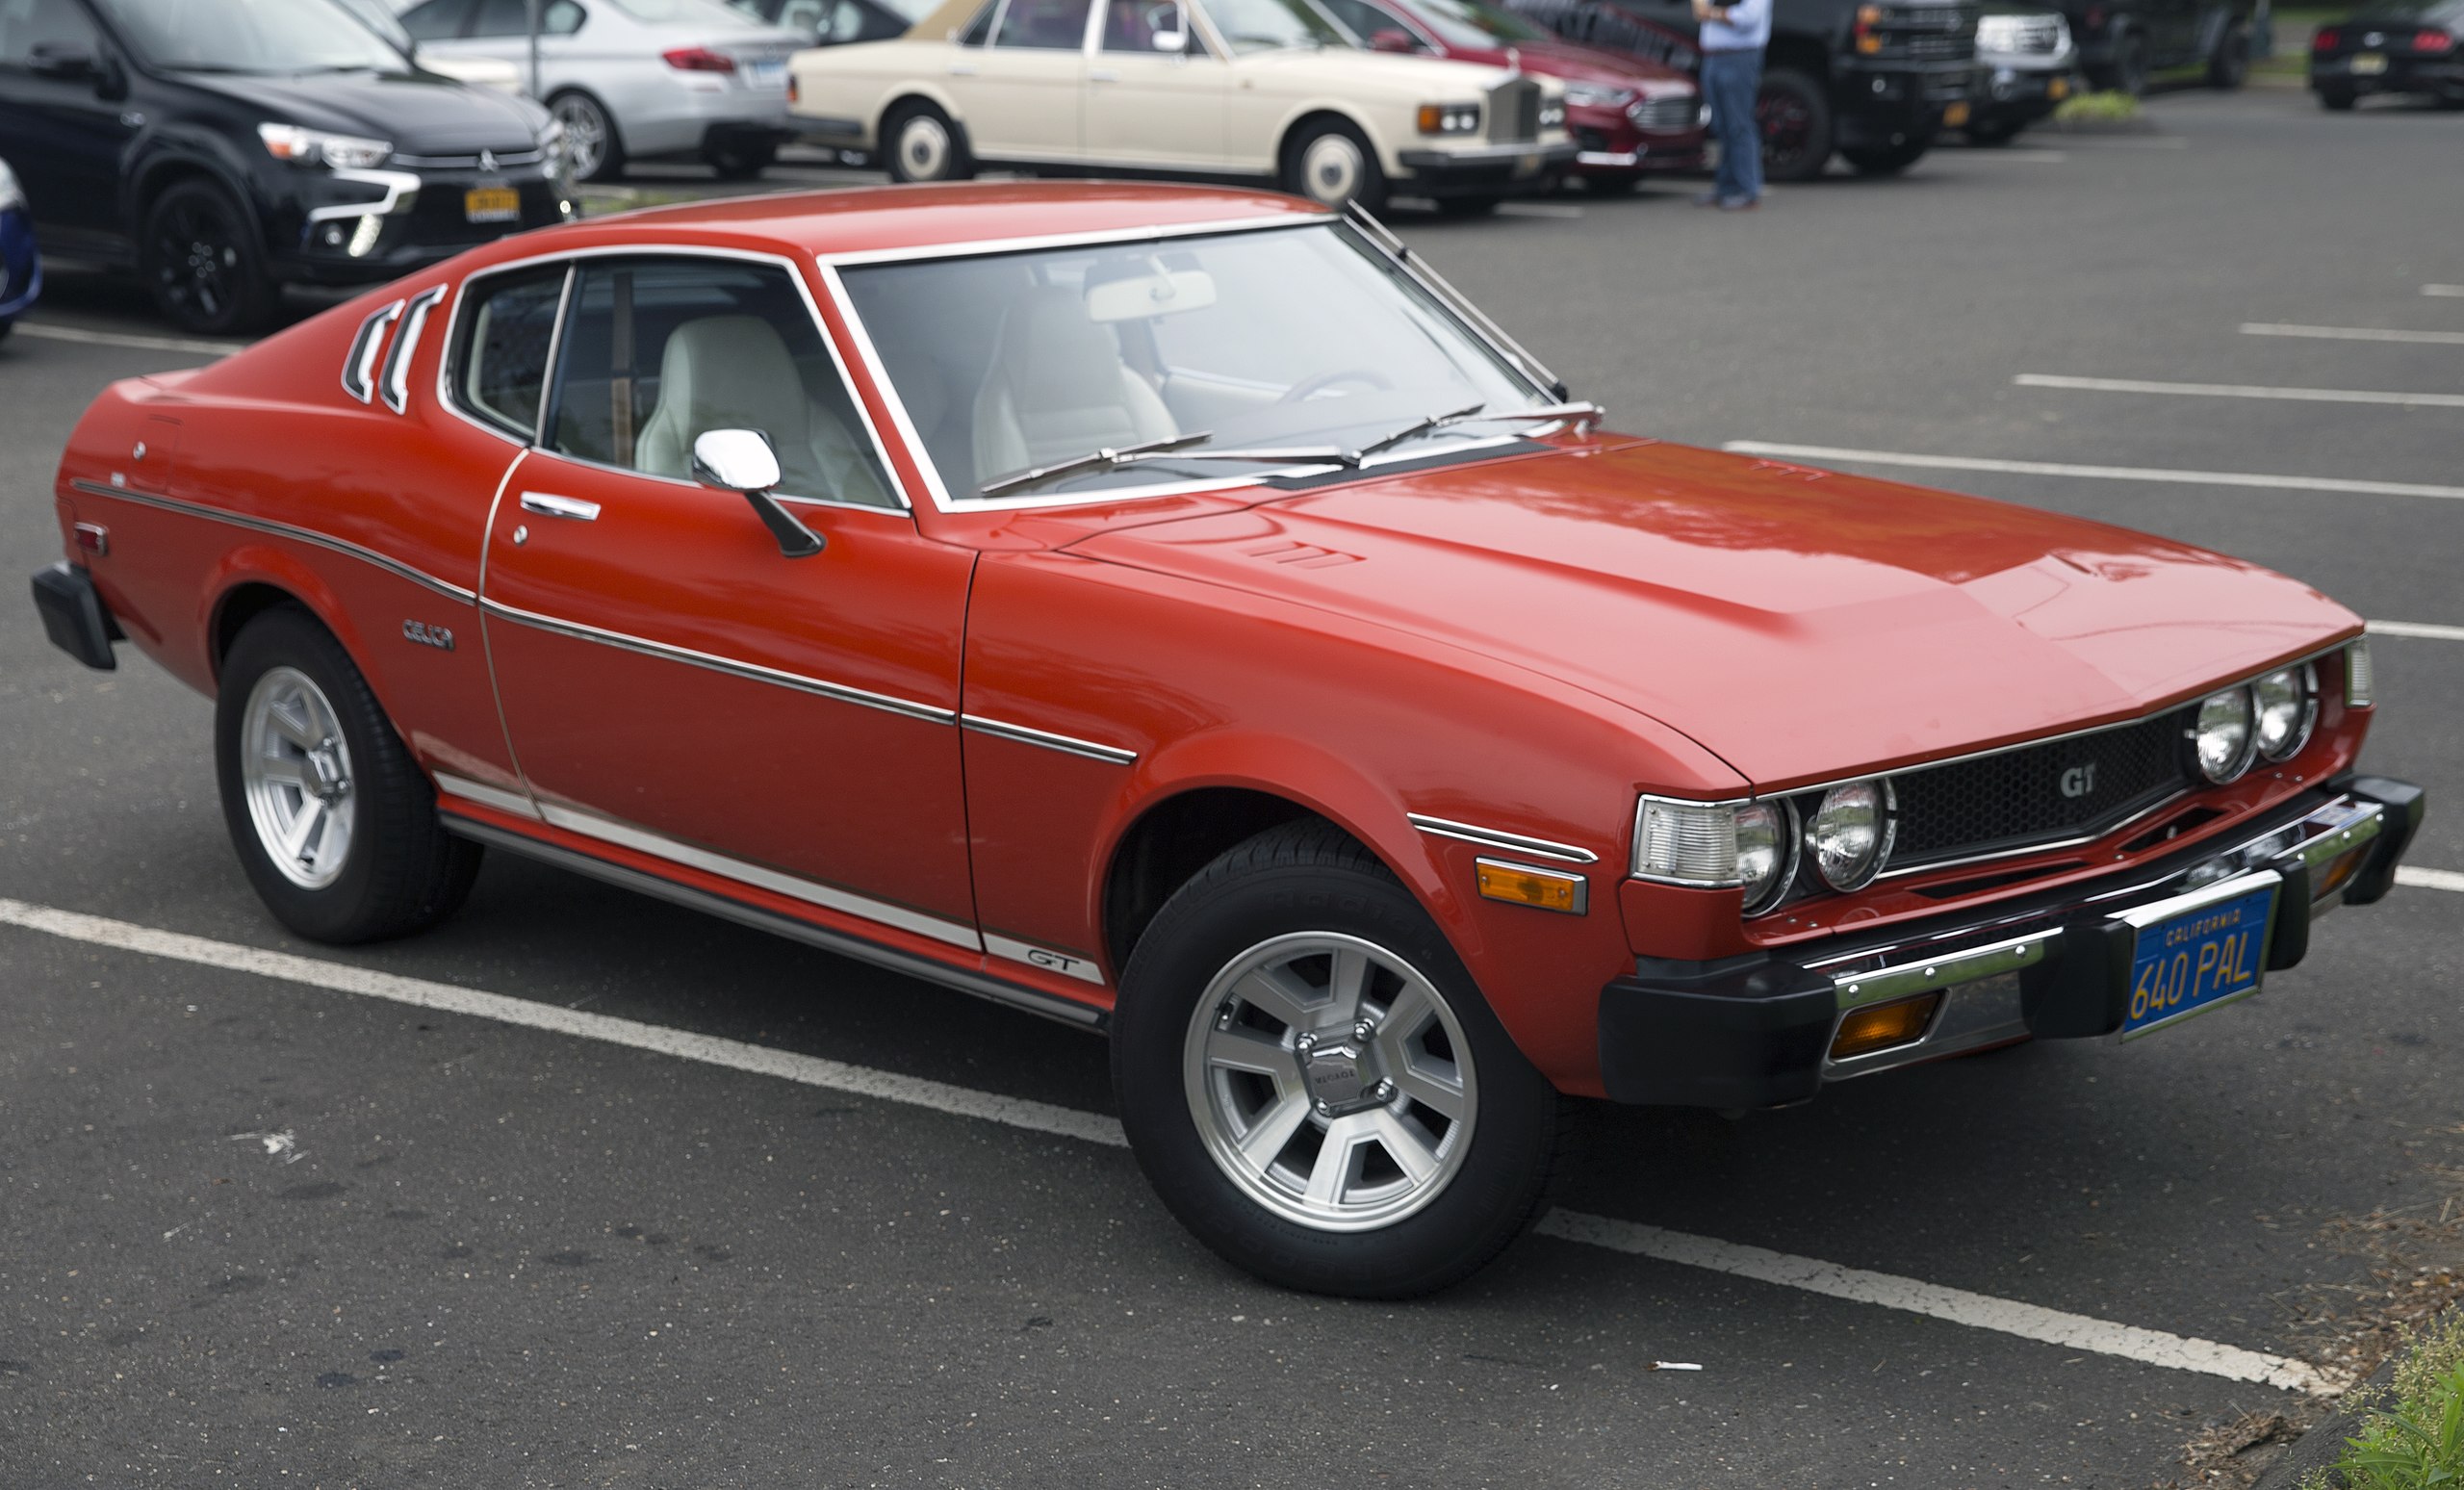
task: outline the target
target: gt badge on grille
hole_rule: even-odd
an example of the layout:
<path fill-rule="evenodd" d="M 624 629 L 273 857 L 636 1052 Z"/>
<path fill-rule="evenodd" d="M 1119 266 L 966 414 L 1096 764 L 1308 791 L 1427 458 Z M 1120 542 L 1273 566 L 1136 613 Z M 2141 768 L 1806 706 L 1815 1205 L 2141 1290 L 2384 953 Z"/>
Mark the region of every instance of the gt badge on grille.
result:
<path fill-rule="evenodd" d="M 2065 769 L 2060 778 L 2059 788 L 2065 798 L 2075 799 L 2090 795 L 2094 788 L 2096 762 L 2092 761 Z"/>

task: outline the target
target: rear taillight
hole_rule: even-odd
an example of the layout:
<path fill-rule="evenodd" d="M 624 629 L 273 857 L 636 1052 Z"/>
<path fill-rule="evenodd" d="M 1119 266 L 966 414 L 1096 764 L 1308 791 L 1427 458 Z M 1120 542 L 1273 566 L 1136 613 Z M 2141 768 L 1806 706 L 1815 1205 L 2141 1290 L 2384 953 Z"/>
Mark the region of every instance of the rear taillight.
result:
<path fill-rule="evenodd" d="M 2412 45 L 2414 51 L 2427 53 L 2446 53 L 2455 46 L 2455 39 L 2446 32 L 2426 29 L 2416 34 Z"/>
<path fill-rule="evenodd" d="M 717 73 L 733 73 L 736 69 L 736 63 L 732 58 L 704 47 L 685 47 L 665 51 L 660 55 L 667 65 L 678 70 Z"/>
<path fill-rule="evenodd" d="M 2341 42 L 2340 32 L 2334 28 L 2323 28 L 2315 33 L 2312 51 L 2323 53 L 2335 50 Z"/>
<path fill-rule="evenodd" d="M 796 78 L 792 71 L 788 75 L 786 87 L 787 99 L 791 105 L 800 101 L 800 89 Z"/>

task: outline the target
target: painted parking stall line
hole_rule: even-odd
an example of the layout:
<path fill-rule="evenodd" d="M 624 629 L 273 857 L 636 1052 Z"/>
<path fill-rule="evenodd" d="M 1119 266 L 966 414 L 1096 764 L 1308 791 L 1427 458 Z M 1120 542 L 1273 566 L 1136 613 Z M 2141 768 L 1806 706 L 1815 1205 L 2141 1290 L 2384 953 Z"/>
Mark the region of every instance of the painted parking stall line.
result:
<path fill-rule="evenodd" d="M 2464 626 L 2373 620 L 2366 622 L 2366 629 L 2372 634 L 2422 639 L 2464 641 Z"/>
<path fill-rule="evenodd" d="M 2426 284 L 2422 287 L 2422 294 L 2426 296 L 2440 297 L 2464 298 L 2464 285 L 2437 284 Z"/>
<path fill-rule="evenodd" d="M 2404 407 L 2464 408 L 2464 394 L 2426 393 L 2307 388 L 2123 379 L 2020 372 L 2012 378 L 2015 386 L 2049 389 L 2144 395 L 2392 406 Z"/>
<path fill-rule="evenodd" d="M 2277 323 L 2250 323 L 2241 324 L 2241 334 L 2253 336 L 2427 345 L 2464 346 L 2464 332 L 2413 330 Z"/>
<path fill-rule="evenodd" d="M 2175 469 L 2075 464 L 1736 440 L 1720 447 L 1728 452 L 1797 460 L 2108 480 L 2456 500 L 2464 498 L 2464 486 Z"/>
<path fill-rule="evenodd" d="M 1116 1148 L 1127 1144 L 1118 1122 L 1109 1116 L 1000 1095 L 744 1042 L 224 941 L 0 897 L 0 923 L 79 942 L 572 1037 Z M 1562 1209 L 1545 1216 L 1537 1230 L 1559 1240 L 1728 1274 L 2156 1366 L 2307 1392 L 2340 1391 L 2341 1381 L 2298 1360 L 1714 1239 Z"/>
<path fill-rule="evenodd" d="M 2396 874 L 2396 884 L 2405 886 L 2460 893 L 2464 893 L 2464 872 L 2406 865 L 2400 865 Z"/>

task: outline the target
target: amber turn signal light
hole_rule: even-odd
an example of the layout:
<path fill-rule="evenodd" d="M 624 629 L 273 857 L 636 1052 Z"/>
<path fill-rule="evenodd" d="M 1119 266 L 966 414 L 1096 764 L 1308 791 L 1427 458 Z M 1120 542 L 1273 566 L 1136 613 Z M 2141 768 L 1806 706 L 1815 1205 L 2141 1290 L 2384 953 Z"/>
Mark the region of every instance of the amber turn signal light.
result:
<path fill-rule="evenodd" d="M 1587 883 L 1582 877 L 1483 859 L 1476 861 L 1476 884 L 1482 898 L 1564 913 L 1582 914 L 1587 911 Z"/>
<path fill-rule="evenodd" d="M 1909 1043 L 1922 1038 L 1942 996 L 1938 990 L 1909 998 L 1868 1006 L 1851 1012 L 1842 1019 L 1831 1048 L 1831 1060 L 1839 1061 Z"/>
<path fill-rule="evenodd" d="M 2345 887 L 2360 868 L 2367 850 L 2367 845 L 2349 851 L 2331 861 L 2324 872 L 2318 878 L 2313 895 L 2314 903 L 2327 899 Z"/>

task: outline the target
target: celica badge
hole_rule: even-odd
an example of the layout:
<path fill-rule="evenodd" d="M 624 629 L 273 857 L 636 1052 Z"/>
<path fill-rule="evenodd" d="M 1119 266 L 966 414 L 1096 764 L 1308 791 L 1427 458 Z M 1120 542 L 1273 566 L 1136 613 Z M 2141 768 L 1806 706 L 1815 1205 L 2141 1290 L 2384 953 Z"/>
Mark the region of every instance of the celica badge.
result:
<path fill-rule="evenodd" d="M 451 629 L 412 620 L 405 620 L 402 624 L 402 633 L 405 639 L 418 644 L 451 653 L 455 648 L 455 637 Z"/>

